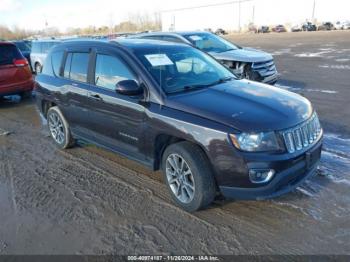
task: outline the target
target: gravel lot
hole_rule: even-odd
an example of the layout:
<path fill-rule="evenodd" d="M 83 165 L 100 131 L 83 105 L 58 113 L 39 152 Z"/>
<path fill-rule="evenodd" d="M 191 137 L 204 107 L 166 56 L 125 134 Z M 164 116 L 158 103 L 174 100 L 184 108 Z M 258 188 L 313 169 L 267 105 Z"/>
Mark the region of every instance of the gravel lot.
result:
<path fill-rule="evenodd" d="M 274 54 L 277 66 L 281 75 L 279 86 L 304 95 L 314 103 L 325 129 L 325 147 L 320 168 L 316 176 L 292 193 L 276 199 L 267 201 L 218 201 L 206 210 L 192 214 L 187 213 L 173 205 L 159 173 L 154 173 L 133 162 L 91 145 L 83 144 L 66 151 L 57 150 L 36 110 L 33 99 L 21 101 L 16 97 L 9 97 L 0 102 L 0 254 L 154 254 L 350 254 L 350 108 L 350 31 L 320 32 L 230 36 L 238 44 L 265 50 Z"/>

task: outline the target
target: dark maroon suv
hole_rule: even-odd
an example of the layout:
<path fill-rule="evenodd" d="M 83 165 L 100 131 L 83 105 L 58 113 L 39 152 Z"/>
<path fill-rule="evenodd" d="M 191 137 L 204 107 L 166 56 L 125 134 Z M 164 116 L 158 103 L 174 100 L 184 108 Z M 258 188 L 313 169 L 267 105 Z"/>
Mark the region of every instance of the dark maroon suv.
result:
<path fill-rule="evenodd" d="M 316 113 L 308 100 L 296 94 L 268 85 L 246 80 L 238 80 L 230 70 L 205 53 L 188 45 L 154 40 L 130 39 L 116 42 L 74 41 L 63 43 L 52 50 L 45 61 L 43 71 L 37 78 L 37 105 L 41 113 L 48 121 L 48 127 L 54 142 L 61 148 L 72 147 L 77 139 L 88 141 L 142 163 L 154 170 L 161 169 L 168 188 L 175 202 L 186 210 L 191 211 L 206 207 L 220 194 L 227 198 L 242 199 L 262 199 L 274 197 L 291 191 L 314 173 L 320 158 L 323 132 Z"/>

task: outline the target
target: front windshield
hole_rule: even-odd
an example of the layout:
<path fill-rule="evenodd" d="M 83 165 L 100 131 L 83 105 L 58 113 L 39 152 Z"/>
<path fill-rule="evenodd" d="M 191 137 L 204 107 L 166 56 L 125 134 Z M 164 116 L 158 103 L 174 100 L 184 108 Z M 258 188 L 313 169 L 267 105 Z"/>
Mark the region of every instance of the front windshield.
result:
<path fill-rule="evenodd" d="M 226 40 L 213 34 L 209 33 L 200 33 L 196 34 L 193 34 L 183 35 L 186 39 L 192 43 L 195 47 L 203 51 L 208 52 L 214 52 L 218 53 L 225 52 L 227 51 L 240 49 L 241 47 L 237 46 Z"/>
<path fill-rule="evenodd" d="M 159 50 L 150 49 L 137 51 L 136 54 L 139 59 L 165 92 L 168 94 L 182 92 L 200 88 L 207 88 L 213 85 L 226 81 L 228 81 L 235 77 L 230 71 L 208 55 L 196 49 L 186 46 L 167 46 L 163 45 L 156 48 Z"/>
<path fill-rule="evenodd" d="M 22 42 L 15 42 L 16 46 L 23 52 L 30 51 L 30 49 L 28 45 L 26 43 Z"/>

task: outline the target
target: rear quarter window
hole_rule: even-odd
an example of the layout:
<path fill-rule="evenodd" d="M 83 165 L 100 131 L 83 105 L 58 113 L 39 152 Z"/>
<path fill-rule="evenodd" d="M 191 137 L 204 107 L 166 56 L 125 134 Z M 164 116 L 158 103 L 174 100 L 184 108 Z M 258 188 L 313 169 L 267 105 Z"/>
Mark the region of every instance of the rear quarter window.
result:
<path fill-rule="evenodd" d="M 6 44 L 4 45 L 0 45 L 0 65 L 2 65 L 13 64 L 13 60 L 16 59 L 22 59 L 23 57 L 23 56 L 19 50 L 15 45 Z"/>
<path fill-rule="evenodd" d="M 87 78 L 89 59 L 89 53 L 68 53 L 65 65 L 64 72 L 64 77 L 66 78 L 70 78 L 70 79 L 82 82 L 87 82 Z"/>
<path fill-rule="evenodd" d="M 46 61 L 45 61 L 42 73 L 46 75 L 55 76 L 59 76 L 60 74 L 60 69 L 64 52 L 65 51 L 58 51 L 51 53 L 46 59 Z"/>

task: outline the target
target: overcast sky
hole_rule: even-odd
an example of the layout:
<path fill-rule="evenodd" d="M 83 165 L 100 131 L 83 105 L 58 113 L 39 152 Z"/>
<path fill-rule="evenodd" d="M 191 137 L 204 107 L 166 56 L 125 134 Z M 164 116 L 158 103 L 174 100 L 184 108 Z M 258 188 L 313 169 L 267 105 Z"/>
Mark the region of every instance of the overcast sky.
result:
<path fill-rule="evenodd" d="M 70 27 L 86 27 L 90 25 L 96 26 L 117 24 L 128 19 L 129 14 L 136 13 L 152 13 L 164 10 L 216 3 L 228 2 L 231 0 L 169 0 L 125 0 L 121 1 L 113 0 L 6 0 L 0 0 L 0 23 L 11 27 L 15 25 L 28 29 L 41 29 L 45 27 L 45 21 L 47 21 L 49 27 L 57 27 L 62 31 Z M 253 6 L 255 6 L 255 14 L 254 19 L 257 24 L 265 24 L 280 23 L 302 21 L 311 17 L 312 11 L 313 0 L 254 0 L 249 3 L 242 4 L 242 17 L 243 23 L 251 19 Z M 316 0 L 316 9 L 315 16 L 320 20 L 328 20 L 333 21 L 350 19 L 350 0 Z M 227 18 L 231 15 L 226 11 L 232 9 L 232 16 L 237 16 L 234 10 L 237 10 L 237 5 L 228 5 L 221 8 L 202 9 L 194 19 L 189 16 L 183 16 L 183 23 L 189 24 L 194 20 L 202 20 L 201 15 L 205 16 L 209 13 L 213 19 L 220 19 L 224 15 L 220 10 L 225 9 Z M 193 29 L 197 27 L 194 22 Z"/>

